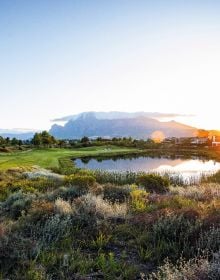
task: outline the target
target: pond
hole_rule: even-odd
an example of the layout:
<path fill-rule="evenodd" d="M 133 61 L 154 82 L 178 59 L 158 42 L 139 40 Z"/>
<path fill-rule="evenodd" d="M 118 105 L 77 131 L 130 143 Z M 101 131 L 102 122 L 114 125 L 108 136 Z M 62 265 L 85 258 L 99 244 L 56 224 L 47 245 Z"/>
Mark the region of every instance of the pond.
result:
<path fill-rule="evenodd" d="M 186 159 L 180 157 L 174 158 L 157 157 L 139 156 L 140 157 L 118 158 L 107 158 L 101 159 L 97 158 L 91 158 L 77 159 L 74 161 L 77 167 L 95 170 L 101 170 L 113 172 L 123 172 L 127 171 L 136 172 L 151 172 L 164 173 L 168 172 L 171 174 L 180 174 L 185 178 L 199 178 L 202 174 L 206 175 L 214 173 L 220 170 L 220 163 L 213 160 L 203 159 L 195 157 L 194 158 Z"/>

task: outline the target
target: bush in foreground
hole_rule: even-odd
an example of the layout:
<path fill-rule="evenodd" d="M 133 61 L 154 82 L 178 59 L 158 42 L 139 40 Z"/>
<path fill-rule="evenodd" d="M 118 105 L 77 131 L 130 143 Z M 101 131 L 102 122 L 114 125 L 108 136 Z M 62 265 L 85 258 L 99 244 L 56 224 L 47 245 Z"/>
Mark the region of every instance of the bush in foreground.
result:
<path fill-rule="evenodd" d="M 146 191 L 158 193 L 163 193 L 168 191 L 169 190 L 168 186 L 169 187 L 170 182 L 168 178 L 155 174 L 142 174 L 144 175 L 139 175 L 136 181 L 137 184 L 145 188 Z"/>
<path fill-rule="evenodd" d="M 182 259 L 179 260 L 175 266 L 170 261 L 166 260 L 165 264 L 159 267 L 158 271 L 156 273 L 152 273 L 148 278 L 148 280 L 212 280 L 216 280 L 220 279 L 220 253 L 216 253 L 210 261 L 207 257 L 197 257 L 186 261 Z"/>
<path fill-rule="evenodd" d="M 137 174 L 143 179 L 139 185 L 128 185 L 126 174 L 120 177 L 120 183 L 99 185 L 90 174 L 75 173 L 75 175 L 65 177 L 66 181 L 55 184 L 46 180 L 28 179 L 21 185 L 34 187 L 35 192 L 31 193 L 22 187 L 14 190 L 0 204 L 0 278 L 17 280 L 46 279 L 111 279 L 138 280 L 142 279 L 175 280 L 194 280 L 219 279 L 219 263 L 217 259 L 220 244 L 219 213 L 219 185 L 215 183 L 184 187 L 168 187 L 164 177 Z M 20 178 L 12 175 L 3 174 L 1 186 L 6 186 L 8 181 L 13 188 Z M 107 180 L 114 177 L 102 177 Z M 163 262 L 168 257 L 170 261 Z M 206 257 L 197 257 L 201 255 Z"/>

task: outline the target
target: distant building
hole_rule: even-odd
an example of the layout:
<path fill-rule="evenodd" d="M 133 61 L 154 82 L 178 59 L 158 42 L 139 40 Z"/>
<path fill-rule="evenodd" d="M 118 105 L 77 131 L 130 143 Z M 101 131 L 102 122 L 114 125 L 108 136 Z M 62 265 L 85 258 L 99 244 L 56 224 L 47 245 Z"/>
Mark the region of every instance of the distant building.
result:
<path fill-rule="evenodd" d="M 178 138 L 174 137 L 169 137 L 171 138 L 165 138 L 163 142 L 164 143 L 172 143 L 178 145 L 208 145 L 209 140 L 208 137 L 182 137 Z"/>
<path fill-rule="evenodd" d="M 215 147 L 220 146 L 220 137 L 214 136 L 212 136 L 212 147 Z"/>
<path fill-rule="evenodd" d="M 167 137 L 169 138 L 165 138 L 163 141 L 163 143 L 168 144 L 175 144 L 177 140 L 177 138 L 175 137 Z"/>
<path fill-rule="evenodd" d="M 202 145 L 209 143 L 208 142 L 208 138 L 206 137 L 195 137 L 191 138 L 191 144 Z"/>
<path fill-rule="evenodd" d="M 191 138 L 189 137 L 179 137 L 181 138 L 176 138 L 175 140 L 175 144 L 178 145 L 187 145 L 191 144 Z"/>

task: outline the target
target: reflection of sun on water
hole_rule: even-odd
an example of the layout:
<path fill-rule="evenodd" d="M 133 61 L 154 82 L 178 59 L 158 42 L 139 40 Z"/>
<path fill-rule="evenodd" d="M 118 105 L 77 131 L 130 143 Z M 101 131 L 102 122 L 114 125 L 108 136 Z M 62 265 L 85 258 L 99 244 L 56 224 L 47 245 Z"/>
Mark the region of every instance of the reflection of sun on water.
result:
<path fill-rule="evenodd" d="M 206 161 L 204 165 L 204 162 L 200 160 L 187 160 L 175 166 L 169 165 L 162 165 L 155 169 L 157 171 L 162 171 L 181 172 L 188 172 L 192 173 L 203 172 L 214 172 L 219 170 L 219 164 L 212 160 Z"/>
<path fill-rule="evenodd" d="M 168 172 L 172 177 L 177 175 L 187 180 L 193 178 L 197 180 L 203 175 L 208 175 L 217 172 L 220 168 L 220 162 L 216 162 L 212 160 L 187 159 L 177 159 L 157 158 L 141 157 L 130 159 L 120 159 L 114 160 L 110 159 L 106 159 L 100 162 L 94 159 L 90 160 L 86 166 L 83 162 L 79 159 L 75 161 L 76 165 L 81 168 L 105 170 L 110 171 L 122 172 L 126 171 L 139 172 L 154 172 L 163 174 Z"/>

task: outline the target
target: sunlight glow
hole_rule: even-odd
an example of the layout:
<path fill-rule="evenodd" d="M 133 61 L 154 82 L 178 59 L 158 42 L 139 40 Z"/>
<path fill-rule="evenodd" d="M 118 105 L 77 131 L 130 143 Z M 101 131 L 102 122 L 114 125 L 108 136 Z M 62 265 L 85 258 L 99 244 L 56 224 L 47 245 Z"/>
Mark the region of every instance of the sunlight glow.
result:
<path fill-rule="evenodd" d="M 166 171 L 175 172 L 180 173 L 178 172 L 193 173 L 204 173 L 215 172 L 219 170 L 220 168 L 220 163 L 214 162 L 216 161 L 210 160 L 205 162 L 201 160 L 197 160 L 193 159 L 194 160 L 187 160 L 183 162 L 177 164 L 173 166 L 174 165 L 161 165 L 154 170 L 157 171 Z"/>
<path fill-rule="evenodd" d="M 159 143 L 163 141 L 165 139 L 165 135 L 164 134 L 162 131 L 154 131 L 151 135 L 151 137 L 150 137 L 155 143 Z"/>

